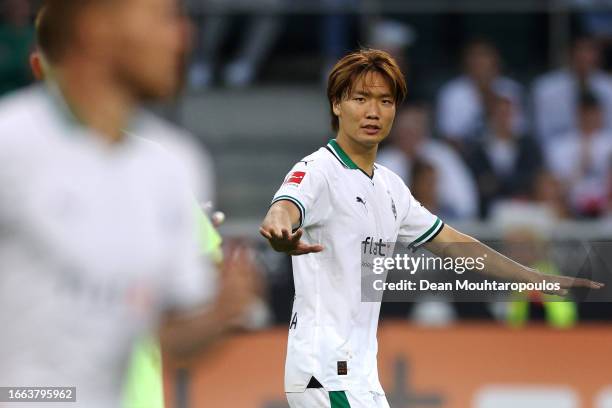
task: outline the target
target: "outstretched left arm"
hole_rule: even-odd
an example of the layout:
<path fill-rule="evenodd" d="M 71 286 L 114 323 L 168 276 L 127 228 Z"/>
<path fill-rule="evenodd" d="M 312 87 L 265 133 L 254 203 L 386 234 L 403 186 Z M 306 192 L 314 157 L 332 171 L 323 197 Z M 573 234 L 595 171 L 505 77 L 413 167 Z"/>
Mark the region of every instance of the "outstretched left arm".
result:
<path fill-rule="evenodd" d="M 475 258 L 482 257 L 486 258 L 485 268 L 482 272 L 493 277 L 520 282 L 534 283 L 546 281 L 559 284 L 561 289 L 549 293 L 557 295 L 566 295 L 570 287 L 584 287 L 594 289 L 600 289 L 604 284 L 585 279 L 550 275 L 544 274 L 534 269 L 520 264 L 492 249 L 474 238 L 458 231 L 449 226 L 445 225 L 438 235 L 431 241 L 425 245 L 426 249 L 439 256 L 452 258 L 467 257 Z"/>

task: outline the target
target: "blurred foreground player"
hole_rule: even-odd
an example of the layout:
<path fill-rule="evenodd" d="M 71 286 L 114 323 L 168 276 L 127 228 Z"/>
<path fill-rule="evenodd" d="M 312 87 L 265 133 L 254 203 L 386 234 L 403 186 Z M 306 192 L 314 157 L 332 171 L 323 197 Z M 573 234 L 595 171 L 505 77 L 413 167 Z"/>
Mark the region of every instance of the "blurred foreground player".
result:
<path fill-rule="evenodd" d="M 4 333 L 0 342 L 0 386 L 77 386 L 77 403 L 55 404 L 59 406 L 120 407 L 124 374 L 135 338 L 154 329 L 172 313 L 188 311 L 211 300 L 216 284 L 214 268 L 199 255 L 193 204 L 193 179 L 164 150 L 131 135 L 147 136 L 164 129 L 137 109 L 141 102 L 172 96 L 177 87 L 177 69 L 184 46 L 184 27 L 174 0 L 46 0 L 49 25 L 43 37 L 49 40 L 46 50 L 53 61 L 53 82 L 14 94 L 0 102 L 0 232 L 1 307 L 0 318 Z M 176 347 L 187 346 L 180 336 L 168 336 Z M 243 260 L 232 257 L 233 267 Z M 173 325 L 164 323 L 162 334 Z"/>
<path fill-rule="evenodd" d="M 376 333 L 381 302 L 361 302 L 361 254 L 365 242 L 385 242 L 401 241 L 416 247 L 423 245 L 436 254 L 446 257 L 485 256 L 487 260 L 487 272 L 495 276 L 525 282 L 559 282 L 563 294 L 571 285 L 599 288 L 600 284 L 586 280 L 544 275 L 533 269 L 520 265 L 448 226 L 418 203 L 400 178 L 386 168 L 374 163 L 379 143 L 390 133 L 396 110 L 406 94 L 406 85 L 397 64 L 387 53 L 376 50 L 365 50 L 348 55 L 337 63 L 329 77 L 328 95 L 332 116 L 332 125 L 338 136 L 322 148 L 296 163 L 277 193 L 260 229 L 274 249 L 293 255 L 293 268 L 296 291 L 290 326 L 285 374 L 285 391 L 291 408 L 344 407 L 389 407 L 378 378 L 376 357 L 377 347 Z M 452 243 L 471 243 L 471 246 L 459 246 Z"/>
<path fill-rule="evenodd" d="M 221 338 L 232 329 L 241 327 L 247 308 L 255 298 L 255 278 L 256 268 L 252 261 L 252 255 L 247 247 L 230 243 L 229 249 L 231 269 L 225 268 L 221 275 L 218 295 L 214 302 L 202 311 L 184 316 L 178 316 L 167 323 L 161 334 L 166 349 L 180 353 L 181 357 L 187 355 L 192 351 L 202 350 L 207 345 Z M 153 336 L 145 336 L 136 343 L 127 372 L 123 408 L 156 408 L 164 406 L 161 363 L 161 357 L 158 342 Z M 179 129 L 148 114 L 147 119 L 161 128 L 157 131 L 147 133 L 143 135 L 159 143 L 186 167 L 195 173 L 206 160 L 197 160 L 199 148 L 186 142 L 189 136 Z M 46 37 L 50 30 L 48 15 L 44 6 L 38 13 L 36 24 L 38 40 L 37 49 L 30 55 L 30 66 L 36 79 L 48 81 L 52 86 L 55 82 L 53 67 L 59 62 L 46 56 L 54 38 Z M 219 265 L 222 263 L 221 238 L 208 217 L 194 201 L 194 211 L 200 252 Z M 200 193 L 200 198 L 210 197 L 208 190 Z M 177 75 L 181 79 L 184 74 L 183 69 L 179 69 Z M 236 258 L 239 258 L 240 268 L 236 267 Z M 186 53 L 179 58 L 186 60 Z M 202 174 L 212 174 L 211 170 Z M 178 86 L 175 93 L 181 91 Z"/>

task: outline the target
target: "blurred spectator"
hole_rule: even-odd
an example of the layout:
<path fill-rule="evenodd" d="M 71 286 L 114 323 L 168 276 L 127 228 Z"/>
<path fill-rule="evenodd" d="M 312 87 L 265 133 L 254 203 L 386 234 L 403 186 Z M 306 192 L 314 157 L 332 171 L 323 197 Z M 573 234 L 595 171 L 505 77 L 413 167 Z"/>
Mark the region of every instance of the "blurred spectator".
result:
<path fill-rule="evenodd" d="M 603 109 L 598 99 L 592 93 L 584 93 L 580 99 L 578 113 L 578 129 L 559 136 L 555 142 L 550 144 L 546 150 L 546 154 L 549 166 L 553 172 L 561 181 L 568 192 L 571 205 L 575 213 L 580 216 L 598 216 L 605 210 L 607 199 L 607 177 L 612 156 L 612 131 L 604 128 Z"/>
<path fill-rule="evenodd" d="M 586 37 L 576 39 L 572 47 L 568 66 L 544 75 L 535 81 L 533 89 L 534 118 L 537 135 L 542 144 L 552 143 L 553 139 L 576 128 L 576 109 L 579 97 L 584 92 L 591 92 L 599 99 L 602 106 L 605 128 L 612 128 L 612 77 L 601 70 L 601 51 L 599 45 L 594 39 Z"/>
<path fill-rule="evenodd" d="M 578 16 L 581 28 L 585 33 L 597 39 L 602 46 L 605 59 L 604 64 L 607 69 L 610 69 L 611 58 L 612 32 L 612 0 L 570 0 L 570 2 L 578 8 L 582 9 Z"/>
<path fill-rule="evenodd" d="M 410 189 L 413 196 L 427 209 L 438 214 L 449 213 L 441 208 L 438 199 L 437 191 L 438 181 L 438 175 L 435 168 L 428 162 L 417 158 L 412 165 L 411 172 L 411 180 Z"/>
<path fill-rule="evenodd" d="M 491 103 L 490 115 L 483 143 L 473 144 L 467 154 L 469 164 L 477 180 L 480 199 L 480 213 L 482 217 L 486 217 L 492 204 L 497 200 L 527 196 L 531 188 L 531 182 L 533 177 L 542 165 L 542 156 L 538 145 L 531 137 L 518 133 L 513 125 L 517 114 L 515 106 L 510 98 L 505 96 L 495 96 Z"/>
<path fill-rule="evenodd" d="M 554 215 L 558 219 L 565 219 L 571 216 L 567 203 L 565 192 L 560 182 L 554 174 L 547 169 L 541 168 L 535 175 L 530 199 L 531 198 L 534 203 L 542 205 L 548 208 Z"/>
<path fill-rule="evenodd" d="M 407 49 L 416 41 L 416 34 L 410 25 L 398 21 L 382 19 L 371 24 L 369 32 L 369 46 L 376 49 L 381 49 L 388 52 L 396 61 L 406 76 L 408 73 L 408 62 L 406 57 Z"/>
<path fill-rule="evenodd" d="M 248 23 L 240 30 L 242 39 L 237 48 L 236 55 L 222 70 L 221 76 L 225 85 L 232 87 L 242 87 L 250 85 L 255 78 L 262 62 L 268 55 L 275 42 L 281 28 L 282 20 L 280 16 L 270 12 L 280 5 L 283 0 L 206 0 L 206 4 L 211 10 L 198 29 L 199 39 L 194 61 L 191 67 L 189 75 L 189 81 L 192 88 L 204 88 L 213 84 L 215 77 L 215 71 L 219 64 L 219 53 L 224 41 L 228 34 L 232 24 L 232 18 L 226 14 L 228 11 L 243 10 L 254 13 L 248 17 Z"/>
<path fill-rule="evenodd" d="M 552 258 L 549 238 L 556 219 L 555 215 L 547 208 L 536 204 L 528 203 L 506 203 L 495 208 L 492 214 L 492 222 L 502 231 L 503 239 L 504 254 L 522 264 L 527 265 L 547 274 L 556 275 L 561 275 L 558 267 Z M 537 292 L 521 293 L 515 292 L 512 296 L 513 301 L 504 304 L 506 308 L 504 318 L 509 325 L 516 327 L 522 327 L 531 320 L 545 320 L 550 326 L 560 329 L 566 329 L 574 326 L 578 319 L 576 303 L 569 301 L 563 301 L 559 296 L 547 295 Z"/>
<path fill-rule="evenodd" d="M 0 26 L 0 95 L 22 86 L 29 84 L 33 79 L 30 73 L 29 66 L 29 55 L 34 43 L 34 29 L 31 20 L 31 8 L 29 0 L 2 0 L 2 10 L 3 20 Z"/>
<path fill-rule="evenodd" d="M 429 110 L 422 106 L 412 105 L 404 108 L 398 113 L 391 138 L 391 144 L 379 151 L 377 162 L 387 167 L 401 177 L 407 185 L 412 185 L 411 170 L 415 161 L 421 159 L 429 163 L 435 171 L 437 182 L 436 195 L 441 211 L 440 216 L 445 219 L 468 219 L 476 216 L 478 208 L 476 186 L 469 170 L 460 157 L 454 150 L 445 144 L 431 138 L 429 122 Z"/>
<path fill-rule="evenodd" d="M 496 94 L 501 93 L 509 96 L 516 107 L 516 113 L 513 119 L 513 127 L 516 132 L 521 132 L 525 130 L 525 124 L 522 105 L 522 87 L 513 80 L 501 75 L 499 51 L 487 40 L 478 39 L 469 43 L 464 52 L 464 74 L 452 80 L 443 86 L 438 96 L 438 125 L 442 135 L 460 146 L 466 141 L 481 135 L 490 105 Z"/>
<path fill-rule="evenodd" d="M 319 0 L 328 11 L 323 17 L 323 27 L 319 34 L 319 39 L 324 61 L 322 76 L 324 84 L 326 83 L 328 74 L 337 61 L 354 47 L 350 40 L 351 22 L 351 16 L 346 12 L 356 10 L 360 4 L 361 0 Z"/>

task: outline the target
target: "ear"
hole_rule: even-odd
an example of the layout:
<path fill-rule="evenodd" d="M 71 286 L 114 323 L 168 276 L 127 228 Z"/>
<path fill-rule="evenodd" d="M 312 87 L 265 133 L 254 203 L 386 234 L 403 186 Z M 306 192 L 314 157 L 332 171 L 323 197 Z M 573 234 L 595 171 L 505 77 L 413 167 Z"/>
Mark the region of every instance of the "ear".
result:
<path fill-rule="evenodd" d="M 335 115 L 339 117 L 341 112 L 340 108 L 340 104 L 339 102 L 335 102 L 332 104 L 332 108 L 334 115 Z"/>

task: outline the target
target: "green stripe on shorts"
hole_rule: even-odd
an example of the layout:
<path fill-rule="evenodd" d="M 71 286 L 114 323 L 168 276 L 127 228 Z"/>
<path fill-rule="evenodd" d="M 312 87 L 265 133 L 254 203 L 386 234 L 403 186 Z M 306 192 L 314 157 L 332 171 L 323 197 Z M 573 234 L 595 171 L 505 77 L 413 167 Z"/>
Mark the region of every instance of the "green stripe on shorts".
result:
<path fill-rule="evenodd" d="M 345 391 L 330 391 L 329 394 L 331 404 L 331 408 L 350 408 L 350 405 L 347 398 Z"/>

